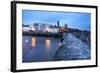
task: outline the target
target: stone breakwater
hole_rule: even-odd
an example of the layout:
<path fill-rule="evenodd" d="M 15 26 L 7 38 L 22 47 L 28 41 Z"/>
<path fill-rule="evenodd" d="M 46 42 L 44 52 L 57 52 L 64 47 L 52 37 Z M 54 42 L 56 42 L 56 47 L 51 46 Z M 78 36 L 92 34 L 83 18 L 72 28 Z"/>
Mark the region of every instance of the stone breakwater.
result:
<path fill-rule="evenodd" d="M 64 33 L 63 37 L 64 39 L 62 43 L 62 44 L 59 49 L 56 53 L 54 57 L 54 60 L 81 60 L 90 59 L 91 57 L 91 51 L 89 43 L 88 45 L 89 41 L 87 43 L 87 40 L 83 41 L 84 39 L 83 40 L 84 37 L 89 37 L 87 35 L 85 36 L 85 34 L 82 39 L 82 36 L 80 38 L 79 34 L 78 36 L 76 31 L 76 33 L 72 32 L 74 33 Z M 84 33 L 82 33 L 83 36 Z M 77 37 L 79 36 L 79 38 Z"/>
<path fill-rule="evenodd" d="M 70 33 L 84 42 L 90 46 L 91 44 L 91 32 L 90 31 L 86 31 L 75 29 L 70 29 Z"/>

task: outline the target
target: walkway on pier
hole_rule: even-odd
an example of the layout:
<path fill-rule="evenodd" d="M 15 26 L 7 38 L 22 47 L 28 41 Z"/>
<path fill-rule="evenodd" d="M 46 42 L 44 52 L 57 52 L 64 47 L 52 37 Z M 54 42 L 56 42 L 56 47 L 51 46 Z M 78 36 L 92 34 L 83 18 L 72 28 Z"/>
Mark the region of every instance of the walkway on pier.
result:
<path fill-rule="evenodd" d="M 62 45 L 56 53 L 54 59 L 55 60 L 79 60 L 86 59 L 90 59 L 91 53 L 91 51 L 90 46 L 79 39 L 74 36 L 70 33 L 65 33 L 63 37 L 64 39 L 62 43 Z"/>

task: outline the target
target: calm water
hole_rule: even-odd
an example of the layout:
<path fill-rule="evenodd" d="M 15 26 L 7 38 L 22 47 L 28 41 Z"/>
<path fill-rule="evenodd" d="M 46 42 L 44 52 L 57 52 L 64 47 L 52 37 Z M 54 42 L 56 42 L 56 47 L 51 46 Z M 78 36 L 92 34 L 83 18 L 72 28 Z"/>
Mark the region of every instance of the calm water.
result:
<path fill-rule="evenodd" d="M 57 38 L 51 37 L 43 37 L 29 36 L 23 36 L 23 62 L 37 62 L 48 61 L 52 61 L 53 60 L 57 50 L 58 50 L 59 46 L 60 46 L 60 42 L 61 40 Z"/>

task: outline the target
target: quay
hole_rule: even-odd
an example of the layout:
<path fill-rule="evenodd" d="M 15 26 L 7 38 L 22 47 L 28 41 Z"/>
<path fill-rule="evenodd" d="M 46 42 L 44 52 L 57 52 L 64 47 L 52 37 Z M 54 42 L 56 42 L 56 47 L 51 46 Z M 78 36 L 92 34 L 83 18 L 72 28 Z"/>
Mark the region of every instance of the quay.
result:
<path fill-rule="evenodd" d="M 63 34 L 58 32 L 59 33 L 53 33 L 47 32 L 43 33 L 45 32 L 37 32 L 39 33 L 35 32 L 23 32 L 23 35 L 30 36 L 38 36 L 51 37 L 63 37 Z"/>

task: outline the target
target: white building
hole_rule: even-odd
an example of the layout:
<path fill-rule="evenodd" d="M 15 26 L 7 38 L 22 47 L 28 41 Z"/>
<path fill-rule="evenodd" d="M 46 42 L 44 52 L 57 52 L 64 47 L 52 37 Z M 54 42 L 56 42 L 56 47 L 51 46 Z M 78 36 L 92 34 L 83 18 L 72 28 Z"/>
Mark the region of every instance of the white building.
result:
<path fill-rule="evenodd" d="M 22 30 L 25 31 L 29 31 L 31 29 L 28 27 L 23 27 Z"/>
<path fill-rule="evenodd" d="M 46 32 L 57 33 L 59 32 L 59 28 L 51 28 L 49 27 L 44 30 L 48 31 Z"/>
<path fill-rule="evenodd" d="M 59 28 L 54 28 L 56 27 L 51 28 L 50 29 L 49 24 L 37 23 L 33 23 L 35 24 L 30 24 L 29 27 L 23 27 L 23 31 L 37 31 L 38 32 L 39 31 L 44 32 L 48 32 L 55 33 L 59 32 Z"/>
<path fill-rule="evenodd" d="M 36 30 L 34 26 L 32 25 L 34 24 L 30 24 L 29 29 L 30 27 L 30 31 L 35 31 Z"/>

